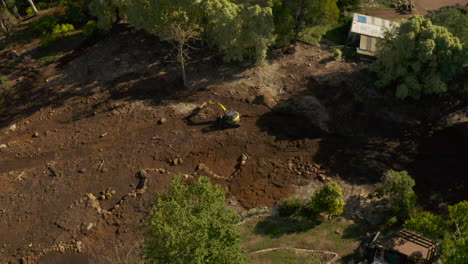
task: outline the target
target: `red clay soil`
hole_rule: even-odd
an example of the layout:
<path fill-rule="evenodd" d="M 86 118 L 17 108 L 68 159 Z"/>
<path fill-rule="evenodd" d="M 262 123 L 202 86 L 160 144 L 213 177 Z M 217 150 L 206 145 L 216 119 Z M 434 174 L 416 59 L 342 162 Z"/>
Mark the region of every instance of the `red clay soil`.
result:
<path fill-rule="evenodd" d="M 167 186 L 173 174 L 193 175 L 201 162 L 211 170 L 208 176 L 228 190 L 228 202 L 240 210 L 270 205 L 291 195 L 297 187 L 312 182 L 317 176 L 311 165 L 317 163 L 334 167 L 329 170 L 346 178 L 370 161 L 384 160 L 388 167 L 395 163 L 394 156 L 386 154 L 400 139 L 373 139 L 367 134 L 367 145 L 335 136 L 324 137 L 320 134 L 312 134 L 309 121 L 289 113 L 272 111 L 267 102 L 252 103 L 259 90 L 274 86 L 283 92 L 273 99 L 285 103 L 292 97 L 301 98 L 320 85 L 308 81 L 311 76 L 317 79 L 329 77 L 332 82 L 357 83 L 360 90 L 367 79 L 355 71 L 356 63 L 331 61 L 332 51 L 300 45 L 296 54 L 278 58 L 272 72 L 258 71 L 237 65 L 222 66 L 219 58 L 200 55 L 187 67 L 194 89 L 185 91 L 177 83 L 172 65 L 165 58 L 168 47 L 145 35 L 124 30 L 94 44 L 71 51 L 57 63 L 46 65 L 34 61 L 16 68 L 0 68 L 3 74 L 8 74 L 10 90 L 5 93 L 0 115 L 0 263 L 32 263 L 45 254 L 40 263 L 72 263 L 67 255 L 55 255 L 57 251 L 82 251 L 81 260 L 92 254 L 110 254 L 115 243 L 141 240 L 141 226 L 150 209 L 155 196 Z M 242 113 L 240 128 L 220 129 L 214 120 L 221 114 L 218 109 L 207 109 L 190 121 L 185 120 L 193 108 L 208 100 L 219 102 Z M 392 124 L 382 127 L 372 125 L 382 121 L 378 118 L 367 119 L 357 103 L 349 106 L 357 113 L 344 109 L 336 113 L 337 123 L 344 125 L 356 120 L 356 131 L 371 131 L 385 135 L 392 130 Z M 323 98 L 329 108 L 347 107 L 352 100 L 341 84 L 333 87 L 322 86 Z M 138 172 L 144 168 L 148 173 L 147 191 L 136 194 L 139 184 Z M 231 178 L 243 153 L 249 158 L 238 174 Z M 90 195 L 101 198 L 102 193 L 112 194 L 99 201 L 100 209 Z M 0 57 L 4 64 L 10 60 L 5 51 Z M 381 149 L 375 147 L 374 141 L 387 144 Z M 407 139 L 412 152 L 417 144 Z M 371 178 L 374 182 L 380 175 L 378 170 Z M 366 178 L 367 174 L 360 174 L 358 178 Z M 260 80 L 266 83 L 257 87 Z M 376 108 L 383 105 L 376 101 Z M 30 71 L 25 66 L 36 68 Z"/>

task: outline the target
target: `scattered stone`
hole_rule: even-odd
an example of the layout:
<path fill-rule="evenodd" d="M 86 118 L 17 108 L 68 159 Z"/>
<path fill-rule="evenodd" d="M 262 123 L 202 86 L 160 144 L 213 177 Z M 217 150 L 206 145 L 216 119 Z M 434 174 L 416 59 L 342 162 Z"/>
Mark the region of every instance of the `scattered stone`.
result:
<path fill-rule="evenodd" d="M 102 138 L 108 135 L 108 132 L 104 133 L 101 135 L 100 134 L 100 138 Z"/>
<path fill-rule="evenodd" d="M 158 122 L 159 125 L 161 125 L 167 122 L 167 119 L 165 118 L 161 118 Z"/>
<path fill-rule="evenodd" d="M 255 104 L 264 105 L 270 108 L 273 108 L 276 104 L 276 102 L 272 94 L 268 93 L 269 92 L 264 92 L 255 98 L 253 102 Z"/>
<path fill-rule="evenodd" d="M 82 168 L 78 170 L 79 171 L 77 172 L 82 174 L 86 172 L 86 169 L 84 168 Z"/>
<path fill-rule="evenodd" d="M 15 131 L 17 128 L 16 124 L 13 124 L 9 126 L 8 129 L 10 131 Z"/>
<path fill-rule="evenodd" d="M 82 242 L 81 241 L 77 241 L 76 244 L 76 252 L 81 253 L 83 250 L 82 246 Z"/>
<path fill-rule="evenodd" d="M 0 144 L 0 149 L 8 148 L 9 147 L 5 144 Z"/>
<path fill-rule="evenodd" d="M 39 133 L 37 132 L 36 131 L 33 135 L 34 139 L 35 138 L 39 137 Z"/>

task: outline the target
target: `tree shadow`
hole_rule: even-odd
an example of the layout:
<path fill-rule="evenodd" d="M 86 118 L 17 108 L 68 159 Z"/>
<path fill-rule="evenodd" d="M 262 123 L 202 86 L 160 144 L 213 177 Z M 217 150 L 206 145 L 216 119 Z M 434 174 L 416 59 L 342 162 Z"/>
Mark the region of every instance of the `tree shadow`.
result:
<path fill-rule="evenodd" d="M 41 67 L 31 73 L 21 67 L 17 67 L 11 75 L 23 80 L 17 80 L 4 96 L 6 103 L 0 106 L 0 128 L 6 127 L 20 119 L 31 115 L 42 108 L 49 107 L 56 108 L 80 98 L 88 98 L 99 94 L 101 99 L 88 101 L 86 106 L 76 110 L 71 119 L 62 121 L 66 123 L 93 116 L 96 112 L 113 111 L 112 102 L 130 102 L 138 100 L 148 101 L 153 106 L 159 105 L 165 100 L 188 100 L 199 91 L 209 85 L 232 79 L 241 78 L 240 73 L 250 66 L 244 63 L 240 64 L 223 64 L 221 55 L 202 47 L 194 52 L 192 59 L 187 65 L 187 71 L 193 85 L 187 90 L 181 84 L 180 71 L 176 63 L 170 55 L 172 49 L 170 44 L 162 41 L 155 37 L 125 24 L 119 24 L 109 34 L 92 39 L 85 39 L 82 34 L 72 35 L 61 40 L 49 49 L 36 49 L 27 54 L 36 59 L 43 59 L 64 54 L 60 59 L 52 59 L 49 63 L 49 69 L 54 68 L 53 76 L 44 77 Z"/>
<path fill-rule="evenodd" d="M 321 224 L 323 222 L 317 217 L 291 216 L 289 217 L 271 216 L 258 222 L 254 229 L 256 233 L 261 235 L 268 236 L 275 238 L 288 234 L 305 232 Z"/>

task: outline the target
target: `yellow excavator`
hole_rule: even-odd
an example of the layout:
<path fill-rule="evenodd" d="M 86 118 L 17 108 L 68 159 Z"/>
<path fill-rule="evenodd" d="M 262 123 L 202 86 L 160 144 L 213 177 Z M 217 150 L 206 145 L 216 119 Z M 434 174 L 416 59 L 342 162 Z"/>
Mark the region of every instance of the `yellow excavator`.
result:
<path fill-rule="evenodd" d="M 222 121 L 230 125 L 235 126 L 239 126 L 240 124 L 240 113 L 234 110 L 227 110 L 227 109 L 223 104 L 210 101 L 207 102 L 203 103 L 200 107 L 200 109 L 203 109 L 212 106 L 210 105 L 218 106 L 224 113 L 224 114 L 221 118 Z"/>
<path fill-rule="evenodd" d="M 223 127 L 226 125 L 233 127 L 239 127 L 240 125 L 240 113 L 234 110 L 227 110 L 227 109 L 223 104 L 210 101 L 204 103 L 200 106 L 194 109 L 190 115 L 185 118 L 184 118 L 189 125 L 197 125 L 210 124 L 214 123 L 211 121 L 209 122 L 195 123 L 192 121 L 192 117 L 196 116 L 202 110 L 208 107 L 212 106 L 216 106 L 220 108 L 223 112 L 224 114 L 219 118 L 220 122 L 220 126 Z"/>

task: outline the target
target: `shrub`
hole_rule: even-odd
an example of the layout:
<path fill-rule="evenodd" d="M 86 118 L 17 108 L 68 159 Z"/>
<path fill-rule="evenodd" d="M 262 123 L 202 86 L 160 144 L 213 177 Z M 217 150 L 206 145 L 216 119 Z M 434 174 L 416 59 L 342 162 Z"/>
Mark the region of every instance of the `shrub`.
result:
<path fill-rule="evenodd" d="M 45 16 L 47 17 L 43 17 L 36 22 L 35 23 L 33 27 L 33 28 L 36 33 L 36 34 L 44 36 L 45 35 L 47 35 L 51 33 L 58 22 L 58 18 L 54 16 Z"/>
<path fill-rule="evenodd" d="M 0 86 L 1 86 L 8 81 L 8 77 L 4 75 L 0 75 Z"/>
<path fill-rule="evenodd" d="M 340 60 L 342 57 L 342 51 L 339 49 L 334 49 L 334 50 L 333 54 L 335 59 L 338 60 Z"/>
<path fill-rule="evenodd" d="M 51 33 L 47 34 L 44 34 L 41 39 L 41 47 L 45 48 L 50 46 L 51 45 L 57 40 L 64 37 L 69 35 L 70 33 L 74 31 L 74 26 L 70 24 L 58 24 L 56 25 L 55 25 Z"/>
<path fill-rule="evenodd" d="M 36 8 L 39 10 L 47 9 L 48 8 L 48 4 L 44 2 L 39 2 L 41 3 L 36 4 Z"/>
<path fill-rule="evenodd" d="M 414 215 L 409 219 L 404 222 L 404 227 L 411 230 L 417 231 L 426 236 L 430 238 L 437 239 L 441 239 L 444 235 L 445 230 L 446 228 L 446 224 L 442 217 L 433 214 L 429 212 L 419 212 Z"/>
<path fill-rule="evenodd" d="M 92 20 L 91 20 L 87 22 L 83 29 L 83 33 L 86 37 L 90 37 L 98 33 L 98 29 L 96 21 Z"/>
<path fill-rule="evenodd" d="M 28 16 L 32 16 L 36 14 L 35 13 L 33 9 L 31 8 L 33 7 L 28 7 L 26 10 L 26 12 Z"/>
<path fill-rule="evenodd" d="M 398 172 L 393 170 L 388 170 L 384 175 L 382 179 L 383 185 L 383 189 L 384 193 L 389 195 L 391 200 L 393 204 L 393 208 L 394 212 L 405 219 L 409 217 L 416 203 L 416 195 L 413 190 L 415 183 L 414 179 L 405 171 Z"/>
<path fill-rule="evenodd" d="M 292 199 L 281 202 L 278 206 L 278 214 L 283 217 L 285 217 L 293 215 L 299 212 L 303 206 L 301 201 L 297 199 Z"/>
<path fill-rule="evenodd" d="M 339 215 L 343 213 L 345 203 L 342 198 L 343 192 L 341 188 L 336 182 L 331 182 L 326 184 L 323 188 L 313 194 L 311 201 L 309 202 L 307 206 L 309 210 L 314 211 L 318 213 L 322 213 L 323 212 L 328 214 L 328 218 L 330 219 L 332 215 Z"/>

